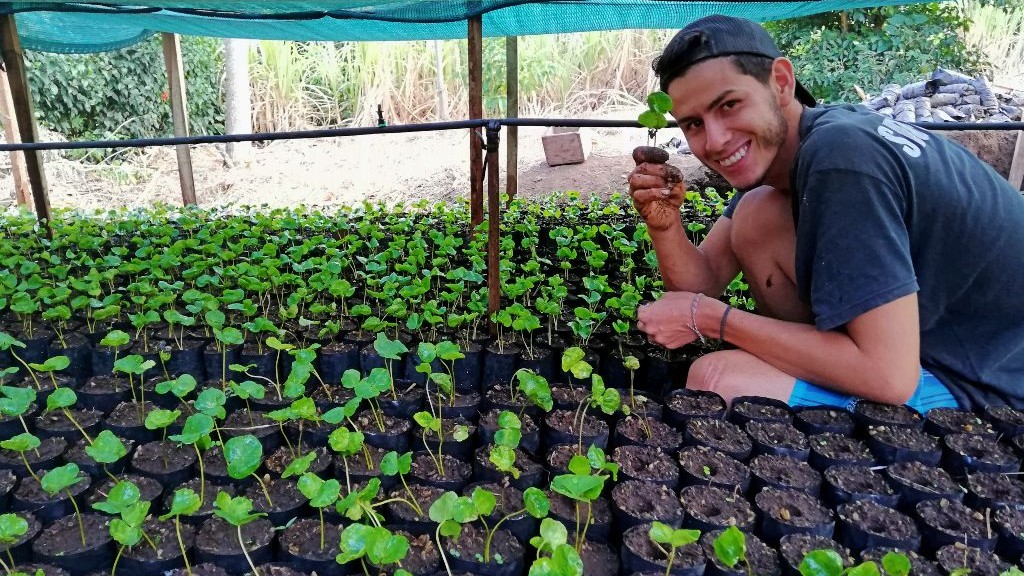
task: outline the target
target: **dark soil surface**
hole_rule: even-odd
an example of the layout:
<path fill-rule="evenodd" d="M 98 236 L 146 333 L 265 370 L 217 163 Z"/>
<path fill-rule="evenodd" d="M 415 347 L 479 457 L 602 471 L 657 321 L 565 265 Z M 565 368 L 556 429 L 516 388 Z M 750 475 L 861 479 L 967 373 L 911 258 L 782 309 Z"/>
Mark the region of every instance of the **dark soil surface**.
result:
<path fill-rule="evenodd" d="M 920 452 L 933 452 L 939 450 L 938 440 L 934 437 L 912 428 L 889 426 L 870 426 L 868 432 L 869 436 L 875 441 L 895 448 Z"/>
<path fill-rule="evenodd" d="M 557 406 L 577 406 L 590 394 L 590 390 L 579 386 L 574 387 L 564 386 L 551 386 L 551 392 L 552 398 Z"/>
<path fill-rule="evenodd" d="M 463 493 L 464 496 L 470 496 L 476 487 L 489 491 L 496 496 L 496 505 L 492 516 L 499 519 L 505 516 L 522 510 L 523 506 L 523 493 L 515 487 L 508 484 L 508 478 L 504 478 L 500 481 L 469 485 L 464 488 Z"/>
<path fill-rule="evenodd" d="M 934 408 L 927 413 L 925 422 L 926 428 L 932 428 L 929 432 L 936 434 L 944 432 L 976 434 L 988 436 L 996 436 L 996 431 L 989 422 L 969 411 L 952 408 Z"/>
<path fill-rule="evenodd" d="M 478 561 L 482 561 L 487 533 L 473 524 L 464 525 L 460 535 L 456 538 L 443 541 L 447 550 L 458 550 L 462 558 L 469 559 L 480 555 Z M 523 545 L 509 532 L 504 530 L 498 530 L 492 537 L 490 548 L 490 563 L 497 563 L 496 559 L 500 554 L 503 563 L 511 563 L 522 557 L 524 553 Z"/>
<path fill-rule="evenodd" d="M 806 463 L 787 456 L 775 455 L 762 455 L 752 460 L 750 464 L 751 473 L 769 485 L 808 492 L 817 494 L 821 483 L 821 474 Z"/>
<path fill-rule="evenodd" d="M 632 415 L 618 422 L 615 434 L 620 435 L 635 444 L 640 444 L 658 447 L 667 452 L 672 452 L 683 444 L 683 435 L 676 429 L 654 418 L 642 418 L 636 415 Z"/>
<path fill-rule="evenodd" d="M 971 493 L 994 502 L 1019 505 L 1024 504 L 1024 484 L 1018 478 L 999 473 L 977 473 L 967 476 L 967 488 Z"/>
<path fill-rule="evenodd" d="M 744 459 L 750 452 L 752 448 L 752 441 L 742 429 L 726 421 L 702 418 L 689 421 L 686 427 L 687 444 L 707 446 L 721 451 L 740 460 Z"/>
<path fill-rule="evenodd" d="M 732 407 L 732 413 L 743 417 L 748 420 L 754 421 L 791 422 L 792 416 L 790 409 L 771 403 L 749 400 L 734 401 Z"/>
<path fill-rule="evenodd" d="M 836 510 L 837 516 L 850 524 L 854 525 L 871 534 L 890 538 L 894 540 L 909 540 L 918 537 L 918 531 L 914 520 L 907 516 L 896 511 L 868 500 L 862 500 L 840 506 Z"/>
<path fill-rule="evenodd" d="M 567 433 L 576 435 L 580 434 L 580 430 L 577 426 L 578 422 L 574 422 L 575 414 L 572 410 L 554 410 L 545 418 L 545 422 L 548 427 Z M 608 424 L 588 414 L 584 418 L 582 424 L 582 435 L 586 438 L 608 433 Z"/>
<path fill-rule="evenodd" d="M 40 446 L 36 449 L 25 452 L 24 457 L 35 469 L 37 464 L 48 461 L 64 453 L 67 447 L 67 441 L 61 437 L 44 438 L 40 442 Z M 24 465 L 21 454 L 17 452 L 0 448 L 0 468 L 11 468 L 24 470 Z"/>
<path fill-rule="evenodd" d="M 762 421 L 751 421 L 744 427 L 755 442 L 759 442 L 764 445 L 791 450 L 805 450 L 809 448 L 806 436 L 790 424 L 784 422 Z"/>
<path fill-rule="evenodd" d="M 680 490 L 680 499 L 685 512 L 690 516 L 706 524 L 723 528 L 734 525 L 742 529 L 751 528 L 756 518 L 755 513 L 749 502 L 741 496 L 719 488 L 707 486 L 690 486 Z"/>
<path fill-rule="evenodd" d="M 219 518 L 215 517 L 204 522 L 196 538 L 196 545 L 204 550 L 214 554 L 225 555 L 240 554 L 242 551 L 239 545 L 236 527 Z M 242 526 L 242 536 L 247 550 L 252 551 L 267 545 L 272 541 L 274 535 L 272 522 L 264 518 L 259 518 Z"/>
<path fill-rule="evenodd" d="M 851 415 L 847 410 L 824 407 L 797 410 L 794 416 L 794 423 L 797 428 L 805 431 L 815 429 L 837 433 L 847 433 L 853 431 L 854 423 Z"/>
<path fill-rule="evenodd" d="M 1019 429 L 1024 428 L 1024 411 L 1019 410 L 1009 406 L 991 406 L 986 408 L 986 413 L 989 419 L 1005 434 L 1019 433 Z"/>
<path fill-rule="evenodd" d="M 139 475 L 121 474 L 117 479 L 134 483 L 140 492 L 140 501 L 154 502 L 163 493 L 163 487 L 158 481 L 151 478 Z M 87 499 L 86 505 L 91 508 L 91 504 L 106 499 L 110 489 L 112 489 L 115 483 L 112 479 L 107 478 L 94 489 Z M 156 511 L 155 505 L 151 510 Z"/>
<path fill-rule="evenodd" d="M 180 445 L 170 441 L 156 441 L 141 445 L 135 452 L 132 458 L 132 465 L 135 470 L 151 474 L 162 474 L 183 469 L 194 464 L 197 458 L 195 451 L 191 446 Z"/>
<path fill-rule="evenodd" d="M 998 558 L 995 554 L 957 543 L 943 547 L 936 552 L 936 561 L 946 574 L 951 574 L 958 569 L 965 568 L 969 570 L 970 576 L 998 576 L 1003 572 L 1009 569 L 1011 565 Z"/>
<path fill-rule="evenodd" d="M 63 410 L 58 410 L 36 417 L 36 426 L 57 434 L 68 434 L 73 433 L 80 436 L 78 429 Z M 99 421 L 103 418 L 104 414 L 98 410 L 92 409 L 69 409 L 68 411 L 73 419 L 83 428 L 87 430 L 97 425 Z"/>
<path fill-rule="evenodd" d="M 958 492 L 961 488 L 946 471 L 939 468 L 931 467 L 915 461 L 897 463 L 887 467 L 887 473 L 891 479 L 917 488 L 921 490 L 938 494 L 948 494 Z"/>
<path fill-rule="evenodd" d="M 991 438 L 974 434 L 960 433 L 947 435 L 944 439 L 945 445 L 951 450 L 959 455 L 969 457 L 979 462 L 1001 466 L 1010 466 L 1015 465 L 1019 469 L 1020 459 L 1008 447 L 996 442 Z"/>
<path fill-rule="evenodd" d="M 923 522 L 933 528 L 961 540 L 965 537 L 972 538 L 986 538 L 990 534 L 985 515 L 981 512 L 973 510 L 957 501 L 942 499 L 921 501 L 916 507 L 917 513 Z"/>
<path fill-rule="evenodd" d="M 270 478 L 269 475 L 262 478 L 270 495 L 271 503 L 267 499 L 259 483 L 252 483 L 245 492 L 245 496 L 252 499 L 254 512 L 275 512 L 291 510 L 304 503 L 306 499 L 297 488 L 296 482 L 291 479 Z"/>
<path fill-rule="evenodd" d="M 818 499 L 804 492 L 774 489 L 769 487 L 761 491 L 755 498 L 756 507 L 764 514 L 783 524 L 799 528 L 814 528 L 833 521 L 833 512 L 822 505 Z"/>
<path fill-rule="evenodd" d="M 304 559 L 319 560 L 332 560 L 338 553 L 338 543 L 340 539 L 341 527 L 330 522 L 324 522 L 324 547 L 320 548 L 321 525 L 319 519 L 309 518 L 304 518 L 298 520 L 281 532 L 278 538 L 278 544 L 285 550 Z"/>
<path fill-rule="evenodd" d="M 177 538 L 175 525 L 173 519 L 165 521 L 160 521 L 151 517 L 145 522 L 144 527 L 145 534 L 149 537 L 156 546 L 156 550 L 149 546 L 145 539 L 125 551 L 125 555 L 137 560 L 149 562 L 177 557 L 181 557 L 181 550 Z M 195 539 L 195 528 L 184 523 L 180 523 L 180 530 L 181 539 L 187 551 L 193 546 Z"/>
<path fill-rule="evenodd" d="M 685 417 L 721 417 L 727 411 L 727 405 L 719 395 L 693 393 L 689 395 L 675 394 L 669 396 L 666 407 Z"/>
<path fill-rule="evenodd" d="M 550 516 L 575 522 L 576 506 L 576 501 L 570 499 L 560 494 L 551 491 L 547 491 L 550 505 Z M 612 518 L 610 503 L 606 498 L 600 498 L 592 502 L 591 515 L 595 523 L 604 524 L 611 522 Z M 581 514 L 585 514 L 586 505 L 581 505 Z"/>
<path fill-rule="evenodd" d="M 432 537 L 428 534 L 416 536 L 398 530 L 396 534 L 404 536 L 409 540 L 409 550 L 407 556 L 401 563 L 402 567 L 413 574 L 428 574 L 434 570 L 443 569 L 443 565 Z"/>
<path fill-rule="evenodd" d="M 403 502 L 393 502 L 385 505 L 389 514 L 407 522 L 416 521 L 429 521 L 427 516 L 430 505 L 446 491 L 436 487 L 413 484 L 408 487 L 413 493 L 416 501 L 424 512 L 424 516 L 418 516 L 411 506 Z M 409 499 L 408 493 L 402 488 L 394 489 L 387 498 L 400 498 Z M 358 489 L 353 485 L 353 490 Z"/>
<path fill-rule="evenodd" d="M 131 402 L 122 402 L 115 407 L 105 419 L 106 423 L 119 428 L 132 428 L 144 425 L 144 416 L 140 416 L 140 409 L 138 404 Z M 147 401 L 144 406 L 144 413 L 147 414 L 155 408 L 153 404 Z"/>
<path fill-rule="evenodd" d="M 807 553 L 815 550 L 828 549 L 835 551 L 844 559 L 844 566 L 851 566 L 854 561 L 848 549 L 830 538 L 800 534 L 792 534 L 781 537 L 778 551 L 785 564 L 794 569 L 798 568 Z"/>
<path fill-rule="evenodd" d="M 114 375 L 100 375 L 88 378 L 79 388 L 78 392 L 84 394 L 94 394 L 113 393 L 130 390 L 129 379 L 119 377 Z"/>
<path fill-rule="evenodd" d="M 573 456 L 579 454 L 579 447 L 575 444 L 562 444 L 552 448 L 549 452 L 547 458 L 548 465 L 554 473 L 559 474 L 568 472 L 567 466 Z"/>
<path fill-rule="evenodd" d="M 811 436 L 809 442 L 811 450 L 828 459 L 840 462 L 856 463 L 873 462 L 873 457 L 867 446 L 859 440 L 845 435 L 833 433 L 824 433 Z"/>
<path fill-rule="evenodd" d="M 700 446 L 696 447 L 688 447 L 681 450 L 678 458 L 681 468 L 695 479 L 700 479 L 700 483 L 708 483 L 721 487 L 745 486 L 749 483 L 750 471 L 746 465 L 716 450 L 707 447 Z"/>
<path fill-rule="evenodd" d="M 67 554 L 74 554 L 95 549 L 112 540 L 108 532 L 109 517 L 82 513 L 81 518 L 86 540 L 85 547 L 82 543 L 78 516 L 74 515 L 67 516 L 46 527 L 39 535 L 33 543 L 33 552 L 50 557 Z"/>
<path fill-rule="evenodd" d="M 622 446 L 614 450 L 612 460 L 620 465 L 619 474 L 631 479 L 662 483 L 673 487 L 678 484 L 679 470 L 675 463 L 660 450 L 650 446 Z"/>
<path fill-rule="evenodd" d="M 679 499 L 676 494 L 661 484 L 628 480 L 617 484 L 610 495 L 619 510 L 635 518 L 648 522 L 656 520 L 668 524 L 676 524 L 682 517 L 682 508 Z"/>
<path fill-rule="evenodd" d="M 444 468 L 444 475 L 442 476 L 431 458 L 425 453 L 418 453 L 413 459 L 411 467 L 411 475 L 416 478 L 420 478 L 431 481 L 451 480 L 455 479 L 468 480 L 472 475 L 472 469 L 470 463 L 455 458 L 447 454 L 442 454 L 442 461 Z"/>
<path fill-rule="evenodd" d="M 854 411 L 855 415 L 866 420 L 868 424 L 886 424 L 894 426 L 917 427 L 923 422 L 920 414 L 908 407 L 863 401 L 858 402 Z"/>
<path fill-rule="evenodd" d="M 286 446 L 281 446 L 268 457 L 264 461 L 264 467 L 271 473 L 278 476 L 296 459 L 290 449 Z M 307 471 L 323 476 L 323 473 L 329 469 L 333 462 L 333 456 L 326 447 L 320 447 L 303 453 L 303 457 L 310 452 L 315 452 L 316 456 L 310 464 Z"/>
<path fill-rule="evenodd" d="M 34 479 L 30 477 L 26 477 L 20 483 L 14 493 L 15 497 L 21 500 L 35 504 L 45 504 L 62 500 L 66 500 L 68 497 L 65 491 L 62 490 L 53 496 L 43 490 L 39 483 Z M 72 496 L 77 498 L 90 487 L 91 481 L 89 475 L 84 475 L 82 481 L 68 488 Z"/>
<path fill-rule="evenodd" d="M 871 548 L 863 551 L 860 556 L 862 561 L 873 561 L 880 565 L 881 560 L 887 553 L 892 552 L 905 555 L 911 563 L 911 569 L 910 574 L 917 576 L 940 576 L 940 572 L 935 563 L 923 557 L 916 552 L 893 548 Z"/>
<path fill-rule="evenodd" d="M 854 495 L 872 495 L 893 496 L 895 492 L 883 475 L 865 466 L 832 466 L 824 472 L 824 479 L 837 488 Z"/>

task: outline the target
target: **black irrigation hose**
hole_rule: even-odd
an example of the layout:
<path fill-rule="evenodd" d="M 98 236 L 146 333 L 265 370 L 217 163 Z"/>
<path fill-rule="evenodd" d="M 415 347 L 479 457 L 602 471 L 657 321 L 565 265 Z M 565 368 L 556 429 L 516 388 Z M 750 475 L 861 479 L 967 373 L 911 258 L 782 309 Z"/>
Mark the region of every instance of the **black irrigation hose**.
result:
<path fill-rule="evenodd" d="M 568 119 L 546 118 L 505 118 L 486 120 L 468 120 L 371 127 L 342 128 L 245 134 L 213 135 L 112 140 L 60 142 L 43 142 L 8 144 L 0 144 L 0 152 L 84 149 L 101 148 L 135 148 L 155 146 L 306 139 L 346 136 L 484 128 L 489 125 L 553 127 L 628 128 L 643 128 L 638 122 L 627 120 Z M 913 123 L 913 125 L 930 130 L 1024 130 L 1024 122 L 984 123 L 935 123 Z M 669 122 L 668 127 L 676 127 L 675 122 Z"/>

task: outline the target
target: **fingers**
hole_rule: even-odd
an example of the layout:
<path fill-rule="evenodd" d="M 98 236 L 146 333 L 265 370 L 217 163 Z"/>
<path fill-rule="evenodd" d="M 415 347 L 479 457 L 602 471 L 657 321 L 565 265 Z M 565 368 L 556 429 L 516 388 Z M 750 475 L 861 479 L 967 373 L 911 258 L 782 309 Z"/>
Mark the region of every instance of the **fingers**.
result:
<path fill-rule="evenodd" d="M 632 174 L 643 174 L 658 177 L 668 182 L 680 182 L 683 180 L 681 171 L 675 166 L 668 164 L 644 163 L 635 167 Z"/>

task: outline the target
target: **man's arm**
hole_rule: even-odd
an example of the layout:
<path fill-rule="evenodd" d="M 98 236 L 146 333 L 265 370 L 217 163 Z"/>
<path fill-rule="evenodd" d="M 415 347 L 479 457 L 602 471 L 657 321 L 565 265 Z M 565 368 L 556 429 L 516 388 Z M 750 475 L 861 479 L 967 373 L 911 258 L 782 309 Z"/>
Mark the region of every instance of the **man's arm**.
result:
<path fill-rule="evenodd" d="M 677 168 L 665 163 L 640 162 L 629 176 L 630 192 L 635 206 L 648 227 L 648 233 L 653 243 L 662 277 L 667 291 L 693 291 L 718 296 L 739 271 L 739 265 L 731 246 L 731 219 L 720 217 L 698 249 L 687 239 L 681 220 L 680 208 L 685 197 L 686 187 Z"/>
<path fill-rule="evenodd" d="M 737 310 L 730 311 L 725 328 L 725 340 L 754 355 L 792 376 L 844 393 L 874 401 L 895 404 L 905 403 L 915 391 L 919 377 L 920 342 L 917 294 L 910 294 L 861 314 L 846 324 L 845 330 L 820 331 L 811 325 L 781 321 Z M 705 298 L 701 303 L 698 325 L 703 334 L 718 335 L 726 304 Z"/>

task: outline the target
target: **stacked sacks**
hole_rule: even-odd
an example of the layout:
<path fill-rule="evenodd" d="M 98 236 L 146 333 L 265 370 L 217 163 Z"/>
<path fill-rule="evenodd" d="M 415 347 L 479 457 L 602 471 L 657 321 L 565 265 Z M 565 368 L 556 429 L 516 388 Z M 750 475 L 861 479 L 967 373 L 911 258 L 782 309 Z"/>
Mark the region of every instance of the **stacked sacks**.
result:
<path fill-rule="evenodd" d="M 1021 120 L 1024 106 L 1024 95 L 1010 95 L 994 92 L 984 75 L 973 78 L 958 72 L 937 68 L 929 80 L 911 83 L 901 87 L 895 83 L 883 86 L 881 94 L 872 98 L 865 98 L 864 105 L 881 114 L 906 122 L 1005 122 Z"/>

